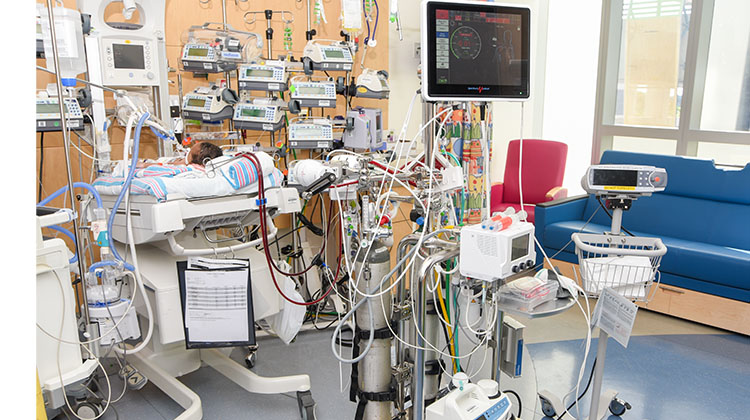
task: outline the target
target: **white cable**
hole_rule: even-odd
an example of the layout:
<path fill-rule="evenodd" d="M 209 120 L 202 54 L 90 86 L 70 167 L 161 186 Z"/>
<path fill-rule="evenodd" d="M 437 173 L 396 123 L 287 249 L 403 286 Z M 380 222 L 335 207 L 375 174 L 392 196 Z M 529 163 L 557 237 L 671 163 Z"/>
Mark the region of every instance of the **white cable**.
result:
<path fill-rule="evenodd" d="M 519 194 L 520 208 L 519 212 L 524 210 L 524 212 L 520 214 L 522 221 L 526 221 L 527 217 L 525 210 L 523 199 L 522 174 L 523 150 L 523 132 L 524 110 L 524 102 L 521 101 L 520 129 L 519 148 L 519 161 L 518 176 Z"/>

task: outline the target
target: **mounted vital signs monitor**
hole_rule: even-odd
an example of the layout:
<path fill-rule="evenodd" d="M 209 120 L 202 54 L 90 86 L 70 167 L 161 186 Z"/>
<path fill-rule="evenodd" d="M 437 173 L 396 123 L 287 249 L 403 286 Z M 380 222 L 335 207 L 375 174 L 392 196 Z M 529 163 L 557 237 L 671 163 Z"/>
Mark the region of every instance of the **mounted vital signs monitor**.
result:
<path fill-rule="evenodd" d="M 517 101 L 529 99 L 530 82 L 530 7 L 473 1 L 424 0 L 421 8 L 422 29 L 421 36 L 423 96 L 427 101 L 494 101 L 498 100 Z"/>

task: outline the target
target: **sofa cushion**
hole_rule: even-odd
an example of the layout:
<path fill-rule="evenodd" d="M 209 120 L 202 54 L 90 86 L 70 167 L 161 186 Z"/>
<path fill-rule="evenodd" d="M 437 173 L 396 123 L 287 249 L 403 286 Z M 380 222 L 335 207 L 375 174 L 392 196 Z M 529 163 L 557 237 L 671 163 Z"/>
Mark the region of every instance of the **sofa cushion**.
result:
<path fill-rule="evenodd" d="M 660 270 L 663 272 L 700 280 L 720 285 L 724 285 L 746 290 L 750 290 L 750 251 L 659 235 L 668 249 L 662 260 Z M 564 246 L 567 252 L 574 252 L 575 247 L 571 240 L 571 234 L 580 231 L 586 221 L 565 221 L 551 224 L 546 227 L 543 233 L 544 245 L 559 250 Z M 591 223 L 584 228 L 583 233 L 600 233 L 609 230 L 609 226 Z M 658 236 L 644 232 L 632 231 L 634 235 L 649 237 Z"/>

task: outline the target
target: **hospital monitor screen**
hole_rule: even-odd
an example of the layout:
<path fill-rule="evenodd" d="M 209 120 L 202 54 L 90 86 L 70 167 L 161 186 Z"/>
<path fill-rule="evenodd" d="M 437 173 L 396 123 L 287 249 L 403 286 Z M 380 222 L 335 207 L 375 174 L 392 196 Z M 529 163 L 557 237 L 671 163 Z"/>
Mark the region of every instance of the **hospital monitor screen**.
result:
<path fill-rule="evenodd" d="M 449 2 L 434 0 L 425 3 L 423 13 L 424 24 L 423 49 L 426 53 L 423 65 L 427 74 L 427 98 L 431 100 L 448 100 L 461 98 L 483 100 L 523 100 L 529 97 L 530 8 L 522 7 L 502 6 L 489 3 L 465 2 Z"/>

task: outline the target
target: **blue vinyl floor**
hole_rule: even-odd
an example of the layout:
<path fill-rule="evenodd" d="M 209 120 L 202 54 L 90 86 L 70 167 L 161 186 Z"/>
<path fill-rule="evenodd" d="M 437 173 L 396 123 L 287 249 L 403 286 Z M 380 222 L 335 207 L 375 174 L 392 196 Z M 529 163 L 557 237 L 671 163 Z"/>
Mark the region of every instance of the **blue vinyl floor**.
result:
<path fill-rule="evenodd" d="M 634 407 L 621 418 L 644 420 L 677 420 L 700 419 L 723 420 L 750 420 L 750 336 L 726 335 L 676 335 L 631 337 L 627 350 L 613 340 L 609 339 L 606 357 L 603 390 L 610 388 L 619 391 L 621 397 Z M 547 389 L 561 397 L 573 387 L 582 355 L 583 340 L 571 340 L 527 345 L 536 369 L 538 389 Z M 594 339 L 587 369 L 581 385 L 582 391 L 596 352 L 597 339 Z M 587 395 L 580 404 L 581 415 L 588 416 L 590 400 Z"/>
<path fill-rule="evenodd" d="M 745 420 L 750 419 L 750 337 L 726 334 L 722 335 L 660 335 L 632 337 L 626 350 L 610 338 L 606 359 L 603 389 L 611 388 L 620 391 L 620 396 L 634 406 L 622 418 L 626 420 Z M 352 420 L 356 405 L 348 401 L 348 393 L 339 393 L 338 364 L 331 354 L 329 344 L 330 332 L 307 332 L 301 334 L 293 345 L 287 346 L 277 340 L 262 340 L 256 373 L 270 375 L 305 373 L 311 376 L 313 395 L 318 405 L 316 412 L 318 420 Z M 201 396 L 205 419 L 273 419 L 292 420 L 298 418 L 297 404 L 293 395 L 267 395 L 249 394 L 210 367 L 204 367 L 179 379 Z M 526 346 L 534 364 L 538 389 L 546 389 L 561 396 L 571 389 L 577 377 L 582 353 L 583 340 L 571 340 L 533 344 Z M 124 399 L 116 404 L 117 414 L 113 411 L 106 413 L 101 420 L 172 419 L 181 413 L 182 409 L 150 382 L 143 390 L 126 392 Z M 525 407 L 523 420 L 540 420 L 543 416 L 537 406 L 538 413 L 532 417 Z M 586 396 L 580 405 L 581 414 L 587 415 L 590 401 Z M 118 395 L 122 384 L 113 376 L 113 392 Z M 596 338 L 592 344 L 590 367 L 596 352 Z M 241 353 L 235 352 L 232 357 L 241 360 Z M 586 370 L 581 390 L 589 376 Z"/>

